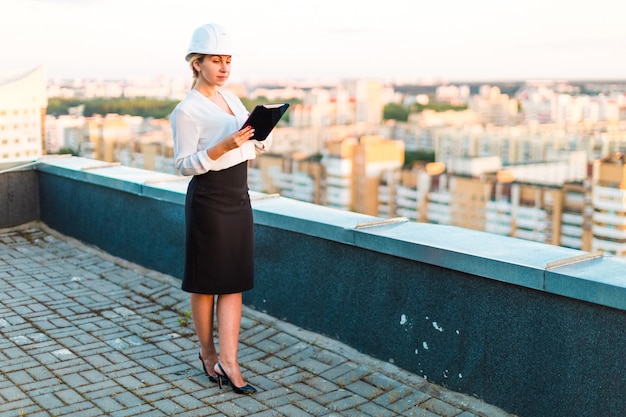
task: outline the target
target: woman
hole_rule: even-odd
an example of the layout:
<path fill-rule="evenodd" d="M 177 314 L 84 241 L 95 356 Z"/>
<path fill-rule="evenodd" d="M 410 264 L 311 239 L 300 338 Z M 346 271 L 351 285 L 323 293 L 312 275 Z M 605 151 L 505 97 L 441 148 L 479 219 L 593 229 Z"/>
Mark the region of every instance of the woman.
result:
<path fill-rule="evenodd" d="M 255 393 L 256 389 L 244 381 L 238 361 L 238 343 L 242 310 L 242 291 L 252 289 L 254 276 L 253 263 L 254 259 L 253 222 L 247 183 L 247 162 L 271 144 L 271 137 L 262 143 L 253 139 L 254 130 L 250 128 L 240 129 L 248 115 L 248 111 L 234 94 L 221 90 L 230 75 L 232 52 L 230 36 L 224 28 L 216 24 L 205 24 L 194 31 L 186 57 L 194 76 L 192 88 L 187 95 L 176 107 L 171 116 L 176 168 L 184 175 L 194 175 L 188 186 L 185 207 L 186 239 L 185 264 L 182 289 L 189 293 L 193 322 L 201 346 L 199 355 L 204 371 L 214 383 L 230 382 L 235 392 L 249 395 Z M 215 297 L 218 324 L 219 358 L 213 339 L 213 315 Z"/>

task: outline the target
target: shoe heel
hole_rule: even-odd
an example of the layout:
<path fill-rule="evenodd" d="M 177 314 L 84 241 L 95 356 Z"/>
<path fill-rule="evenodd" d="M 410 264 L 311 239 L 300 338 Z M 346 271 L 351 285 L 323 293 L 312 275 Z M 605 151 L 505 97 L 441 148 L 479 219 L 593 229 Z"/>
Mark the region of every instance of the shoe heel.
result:
<path fill-rule="evenodd" d="M 216 371 L 218 375 L 218 379 L 220 382 L 220 389 L 221 387 L 221 382 L 222 376 L 232 387 L 234 392 L 238 394 L 249 395 L 254 395 L 258 390 L 249 384 L 242 387 L 238 387 L 231 381 L 219 362 L 218 361 L 217 365 L 220 370 L 222 374 L 221 374 Z"/>
<path fill-rule="evenodd" d="M 200 353 L 198 355 L 202 365 L 203 370 L 206 376 L 208 376 L 209 380 L 214 383 L 220 381 L 220 389 L 221 387 L 221 378 L 218 376 L 217 378 L 210 375 L 207 370 L 205 366 Z"/>

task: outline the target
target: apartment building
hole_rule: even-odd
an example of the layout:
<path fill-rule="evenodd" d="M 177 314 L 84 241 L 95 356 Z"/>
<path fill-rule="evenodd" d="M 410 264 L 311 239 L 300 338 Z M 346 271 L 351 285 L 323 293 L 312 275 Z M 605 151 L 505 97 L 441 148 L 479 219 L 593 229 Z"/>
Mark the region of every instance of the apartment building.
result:
<path fill-rule="evenodd" d="M 416 167 L 402 172 L 397 186 L 383 185 L 395 194 L 395 206 L 387 203 L 385 207 L 395 207 L 395 211 L 389 210 L 389 216 L 404 216 L 411 220 L 462 227 L 585 250 L 591 250 L 591 212 L 590 185 L 587 179 L 587 160 L 583 151 L 563 153 L 560 160 L 538 164 L 525 164 L 503 167 L 498 157 L 472 158 L 461 158 L 452 161 L 449 167 L 439 162 Z M 382 202 L 386 201 L 389 191 L 385 190 Z"/>
<path fill-rule="evenodd" d="M 352 186 L 352 209 L 363 214 L 379 215 L 379 199 L 378 190 L 381 178 L 386 172 L 399 169 L 404 164 L 404 145 L 402 141 L 385 139 L 379 136 L 361 136 L 355 145 L 353 155 Z"/>
<path fill-rule="evenodd" d="M 64 149 L 70 149 L 79 153 L 81 149 L 82 145 L 85 141 L 85 136 L 83 132 L 85 124 L 85 120 L 84 116 L 64 115 L 57 116 L 46 115 L 45 120 L 45 151 L 52 153 L 57 153 Z M 90 157 L 92 155 L 84 155 Z"/>
<path fill-rule="evenodd" d="M 344 210 L 352 210 L 352 186 L 354 155 L 355 149 L 357 142 L 357 138 L 349 138 L 344 140 L 337 140 L 328 142 L 326 147 L 322 153 L 322 163 L 325 169 L 326 192 L 322 204 L 331 207 Z"/>
<path fill-rule="evenodd" d="M 307 155 L 303 153 L 296 153 L 289 155 L 284 155 L 273 153 L 259 155 L 250 162 L 248 172 L 248 182 L 250 189 L 270 194 L 279 193 L 283 196 L 316 204 L 322 204 L 323 168 L 321 164 L 319 155 Z"/>
<path fill-rule="evenodd" d="M 469 102 L 469 109 L 477 113 L 482 123 L 486 125 L 494 125 L 498 126 L 513 125 L 519 123 L 519 104 L 517 100 L 501 93 L 500 87 L 485 85 L 480 87 L 479 94 L 472 96 Z"/>
<path fill-rule="evenodd" d="M 45 67 L 41 66 L 36 68 L 22 71 L 0 74 L 0 159 L 35 159 L 41 156 L 44 152 L 45 124 L 45 117 L 47 104 Z"/>
<path fill-rule="evenodd" d="M 320 154 L 312 155 L 301 153 L 294 153 L 290 155 L 268 154 L 259 155 L 250 165 L 249 174 L 249 184 L 251 189 L 272 193 L 279 193 L 284 196 L 346 210 L 351 210 L 378 216 L 381 206 L 384 213 L 389 212 L 380 202 L 379 188 L 381 177 L 400 170 L 404 160 L 404 146 L 402 142 L 387 139 L 373 135 L 365 135 L 358 138 L 337 139 L 328 142 Z"/>
<path fill-rule="evenodd" d="M 618 153 L 594 162 L 593 171 L 592 204 L 593 205 L 592 228 L 593 234 L 592 249 L 608 254 L 626 256 L 626 168 L 623 154 Z"/>

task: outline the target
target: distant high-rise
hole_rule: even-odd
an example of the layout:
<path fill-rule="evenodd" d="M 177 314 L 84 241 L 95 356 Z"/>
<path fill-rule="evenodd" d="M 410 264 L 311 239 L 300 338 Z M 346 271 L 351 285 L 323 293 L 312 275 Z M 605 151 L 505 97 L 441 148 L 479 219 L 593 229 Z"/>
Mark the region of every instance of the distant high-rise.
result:
<path fill-rule="evenodd" d="M 10 73 L 0 74 L 0 159 L 36 159 L 42 155 L 44 147 L 43 139 L 45 135 L 45 117 L 47 105 L 46 80 L 44 66 L 33 69 Z"/>
<path fill-rule="evenodd" d="M 624 154 L 613 154 L 594 162 L 592 196 L 593 210 L 593 238 L 592 247 L 594 251 L 601 251 L 605 253 L 620 256 L 626 255 L 626 168 Z"/>

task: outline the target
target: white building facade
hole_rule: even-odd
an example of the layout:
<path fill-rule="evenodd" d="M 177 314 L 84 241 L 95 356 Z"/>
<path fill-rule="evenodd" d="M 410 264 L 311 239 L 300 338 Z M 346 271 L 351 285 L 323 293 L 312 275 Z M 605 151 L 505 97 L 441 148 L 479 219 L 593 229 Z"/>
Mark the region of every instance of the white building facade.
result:
<path fill-rule="evenodd" d="M 43 154 L 44 122 L 47 105 L 46 78 L 44 66 L 33 69 L 10 73 L 0 74 L 0 159 L 36 159 Z"/>

